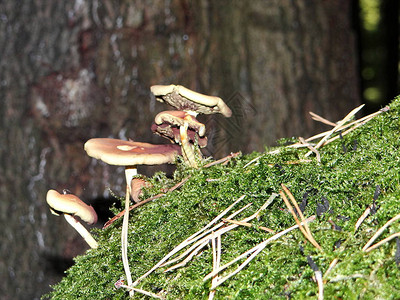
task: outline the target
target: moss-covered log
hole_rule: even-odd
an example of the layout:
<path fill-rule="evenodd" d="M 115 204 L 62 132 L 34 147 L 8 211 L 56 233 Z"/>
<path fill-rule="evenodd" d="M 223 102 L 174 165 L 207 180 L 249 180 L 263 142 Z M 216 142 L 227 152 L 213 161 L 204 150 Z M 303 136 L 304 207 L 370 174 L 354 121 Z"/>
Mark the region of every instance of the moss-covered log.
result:
<path fill-rule="evenodd" d="M 152 178 L 153 187 L 145 191 L 144 198 L 151 196 L 189 176 L 189 180 L 179 188 L 131 212 L 128 254 L 133 280 L 144 274 L 181 242 L 207 224 L 237 199 L 244 197 L 231 211 L 236 211 L 247 204 L 252 204 L 232 219 L 242 220 L 254 213 L 275 193 L 280 193 L 282 183 L 290 190 L 306 217 L 315 215 L 316 219 L 309 224 L 311 233 L 320 246 L 321 251 L 307 241 L 298 228 L 267 244 L 246 267 L 215 289 L 215 299 L 303 299 L 318 295 L 318 284 L 313 280 L 316 267 L 323 275 L 324 296 L 328 299 L 354 299 L 360 297 L 364 299 L 387 299 L 400 298 L 399 242 L 394 239 L 369 252 L 362 250 L 370 238 L 389 220 L 399 214 L 400 200 L 400 96 L 385 110 L 365 124 L 350 132 L 336 132 L 337 139 L 319 149 L 320 163 L 313 154 L 305 157 L 309 149 L 291 148 L 284 146 L 232 159 L 226 166 L 220 164 L 195 170 L 179 166 L 172 180 L 159 173 Z M 107 228 L 96 232 L 99 246 L 76 258 L 76 263 L 50 295 L 55 299 L 127 299 L 128 295 L 126 288 L 116 288 L 115 284 L 124 276 L 121 258 L 120 236 L 122 221 L 120 218 Z M 205 299 L 210 292 L 211 281 L 202 281 L 213 269 L 213 250 L 210 242 L 184 266 L 165 273 L 166 267 L 161 267 L 142 280 L 136 287 L 169 299 Z M 296 224 L 279 195 L 258 217 L 248 221 L 252 226 L 239 226 L 221 236 L 221 265 L 225 264 L 272 236 L 264 227 L 280 232 Z M 393 222 L 374 243 L 400 231 L 400 222 Z M 234 271 L 248 256 L 217 274 L 222 277 Z M 370 212 L 356 230 L 355 226 L 369 206 Z M 138 299 L 148 297 L 136 292 L 133 298 Z M 285 145 L 293 140 L 283 140 Z"/>

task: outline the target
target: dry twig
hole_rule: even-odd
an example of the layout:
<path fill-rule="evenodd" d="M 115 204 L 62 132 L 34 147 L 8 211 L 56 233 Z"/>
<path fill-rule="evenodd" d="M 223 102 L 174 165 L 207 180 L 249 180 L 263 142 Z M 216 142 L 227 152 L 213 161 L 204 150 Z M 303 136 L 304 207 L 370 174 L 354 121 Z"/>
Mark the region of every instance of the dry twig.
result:
<path fill-rule="evenodd" d="M 320 140 L 314 148 L 317 149 L 321 147 L 325 141 L 327 141 L 330 136 L 334 133 L 336 132 L 348 121 L 362 108 L 363 108 L 364 104 L 363 104 L 358 107 L 354 109 L 348 114 L 331 130 Z M 308 152 L 305 156 L 309 156 L 312 152 Z"/>

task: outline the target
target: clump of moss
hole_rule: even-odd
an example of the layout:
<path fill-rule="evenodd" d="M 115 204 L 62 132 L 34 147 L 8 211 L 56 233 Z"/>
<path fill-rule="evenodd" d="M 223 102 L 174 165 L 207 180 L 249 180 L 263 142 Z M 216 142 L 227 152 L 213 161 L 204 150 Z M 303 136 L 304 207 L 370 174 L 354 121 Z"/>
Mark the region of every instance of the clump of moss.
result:
<path fill-rule="evenodd" d="M 316 297 L 319 288 L 314 280 L 314 273 L 306 258 L 310 257 L 324 275 L 332 262 L 338 261 L 324 279 L 324 294 L 326 298 L 351 298 L 380 299 L 400 298 L 399 246 L 395 239 L 368 253 L 361 250 L 376 231 L 399 212 L 400 202 L 400 134 L 400 96 L 391 103 L 389 111 L 381 114 L 363 126 L 320 149 L 321 162 L 310 156 L 307 161 L 303 160 L 308 150 L 280 147 L 279 154 L 257 153 L 234 158 L 226 165 L 219 164 L 208 168 L 187 169 L 180 165 L 172 180 L 159 173 L 152 178 L 153 188 L 145 192 L 145 198 L 157 194 L 161 188 L 170 187 L 190 175 L 189 180 L 181 187 L 133 211 L 130 216 L 128 257 L 133 279 L 139 278 L 183 240 L 207 224 L 238 198 L 245 195 L 240 205 L 253 203 L 234 219 L 240 220 L 254 213 L 274 193 L 278 193 L 284 183 L 304 209 L 304 216 L 317 215 L 316 220 L 309 224 L 312 234 L 321 247 L 322 252 L 313 247 L 297 229 L 269 244 L 241 271 L 216 289 L 215 299 L 279 299 Z M 67 275 L 45 298 L 64 299 L 128 299 L 128 292 L 123 288 L 116 288 L 114 284 L 125 275 L 121 259 L 120 235 L 122 223 L 120 219 L 104 230 L 96 230 L 99 247 L 75 259 L 75 265 L 68 270 Z M 165 268 L 158 269 L 142 281 L 137 287 L 169 299 L 199 299 L 208 297 L 211 280 L 203 282 L 203 278 L 212 271 L 213 265 L 211 244 L 184 266 L 170 272 L 163 272 Z M 274 234 L 259 229 L 260 225 L 278 232 L 296 224 L 281 198 L 277 197 L 273 202 L 258 218 L 252 221 L 253 227 L 240 226 L 222 236 L 222 264 L 227 263 Z M 356 231 L 355 224 L 364 211 L 374 203 L 373 210 Z M 378 240 L 400 230 L 400 222 L 392 224 Z M 243 260 L 222 272 L 221 277 L 234 270 Z M 135 293 L 134 299 L 148 298 L 141 294 Z"/>

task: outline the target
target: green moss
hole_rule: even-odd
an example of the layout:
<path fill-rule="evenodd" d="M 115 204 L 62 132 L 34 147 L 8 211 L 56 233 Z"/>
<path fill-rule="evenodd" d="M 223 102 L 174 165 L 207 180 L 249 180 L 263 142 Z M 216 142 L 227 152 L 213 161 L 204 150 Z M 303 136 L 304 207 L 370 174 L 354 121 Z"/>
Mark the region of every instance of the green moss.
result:
<path fill-rule="evenodd" d="M 228 164 L 195 170 L 179 165 L 173 179 L 167 179 L 163 173 L 157 173 L 151 180 L 153 187 L 145 191 L 145 198 L 159 193 L 162 188 L 169 188 L 187 176 L 192 176 L 182 187 L 133 211 L 130 215 L 128 256 L 133 280 L 141 276 L 183 240 L 204 226 L 242 195 L 246 196 L 233 210 L 249 203 L 253 204 L 234 219 L 240 220 L 254 213 L 274 193 L 278 193 L 282 183 L 288 187 L 299 203 L 306 198 L 305 216 L 315 215 L 323 203 L 330 206 L 309 225 L 314 236 L 324 251 L 319 251 L 307 242 L 299 230 L 294 230 L 268 245 L 240 272 L 216 289 L 215 299 L 285 299 L 290 296 L 294 299 L 307 299 L 318 294 L 318 286 L 313 280 L 314 273 L 307 262 L 307 256 L 311 257 L 324 274 L 332 261 L 337 258 L 338 262 L 325 279 L 324 294 L 327 299 L 354 299 L 363 298 L 400 299 L 400 272 L 395 260 L 396 244 L 395 239 L 368 253 L 362 252 L 362 248 L 380 226 L 399 213 L 400 186 L 400 137 L 399 133 L 400 97 L 390 105 L 390 111 L 383 113 L 366 124 L 340 139 L 321 148 L 321 163 L 312 156 L 306 158 L 312 161 L 301 162 L 308 150 L 279 147 L 280 154 L 255 153 L 233 159 Z M 67 275 L 46 298 L 63 299 L 128 299 L 128 293 L 122 288 L 115 288 L 114 283 L 124 276 L 120 246 L 120 235 L 122 223 L 122 218 L 105 230 L 96 230 L 99 248 L 87 251 L 85 255 L 77 257 L 75 265 L 69 269 Z M 165 268 L 158 269 L 140 283 L 138 287 L 153 293 L 160 293 L 168 299 L 207 299 L 211 281 L 203 282 L 203 278 L 212 271 L 212 250 L 209 244 L 186 265 L 173 271 L 164 273 Z M 241 226 L 222 236 L 222 264 L 226 263 L 273 235 L 257 228 Z M 279 196 L 258 218 L 251 221 L 255 226 L 265 226 L 278 232 L 296 224 L 282 200 Z M 356 233 L 353 227 L 358 219 L 372 202 L 375 194 L 377 211 L 366 219 Z M 395 223 L 386 230 L 380 239 L 400 230 L 400 223 Z M 243 260 L 222 272 L 222 276 L 234 270 Z M 135 299 L 148 298 L 135 292 Z M 379 185 L 380 193 L 375 193 Z"/>

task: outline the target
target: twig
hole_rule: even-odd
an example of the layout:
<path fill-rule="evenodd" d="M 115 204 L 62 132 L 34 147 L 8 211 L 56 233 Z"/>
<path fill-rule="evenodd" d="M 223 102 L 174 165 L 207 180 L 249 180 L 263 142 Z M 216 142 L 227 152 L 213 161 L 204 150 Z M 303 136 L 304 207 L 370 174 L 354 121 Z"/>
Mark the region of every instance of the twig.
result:
<path fill-rule="evenodd" d="M 241 153 L 242 152 L 238 152 L 234 153 L 231 153 L 227 156 L 218 160 L 211 162 L 203 166 L 205 168 L 213 166 L 218 164 L 223 163 L 227 161 L 240 155 Z"/>
<path fill-rule="evenodd" d="M 325 141 L 335 132 L 339 130 L 339 128 L 340 128 L 355 115 L 358 111 L 364 107 L 364 104 L 363 104 L 358 107 L 354 109 L 348 114 L 346 115 L 344 119 L 343 119 L 331 130 L 319 141 L 315 147 L 315 149 L 316 149 L 320 148 Z M 308 152 L 305 156 L 309 156 L 312 152 Z"/>
<path fill-rule="evenodd" d="M 316 158 L 318 162 L 321 162 L 320 155 L 317 149 L 315 148 L 309 143 L 304 140 L 304 138 L 300 137 L 299 138 L 300 143 L 304 144 L 304 145 L 314 153 L 316 154 Z"/>
<path fill-rule="evenodd" d="M 371 114 L 349 123 L 342 126 L 334 131 L 344 130 L 352 126 L 354 126 L 342 134 L 342 136 L 363 125 L 381 113 L 389 111 L 389 107 L 387 106 L 376 112 Z M 328 139 L 333 129 L 332 130 L 320 133 L 304 140 L 307 142 L 309 142 L 325 137 Z M 262 154 L 252 160 L 246 164 L 243 168 L 245 168 L 262 158 L 266 154 Z M 300 143 L 296 143 L 285 147 L 288 148 L 300 148 L 307 146 L 301 143 Z M 324 142 L 322 142 L 322 146 L 327 144 L 337 139 L 339 137 L 335 137 Z M 281 148 L 274 150 L 267 153 L 268 154 L 277 154 L 281 152 Z M 312 153 L 308 152 L 307 155 L 308 156 Z M 335 124 L 336 126 L 340 124 Z"/>
<path fill-rule="evenodd" d="M 381 235 L 384 230 L 394 222 L 400 219 L 400 214 L 397 215 L 391 219 L 380 228 L 375 234 L 366 244 L 362 249 L 362 251 L 366 251 L 377 238 Z"/>
<path fill-rule="evenodd" d="M 121 234 L 121 244 L 122 260 L 126 278 L 127 280 L 127 284 L 130 285 L 132 284 L 132 279 L 129 264 L 127 252 L 128 238 L 128 231 L 129 209 L 129 204 L 130 196 L 129 192 L 129 188 L 128 184 L 126 190 L 125 209 L 125 213 L 124 213 L 122 229 Z M 129 292 L 130 297 L 132 297 L 135 291 L 131 290 Z"/>

